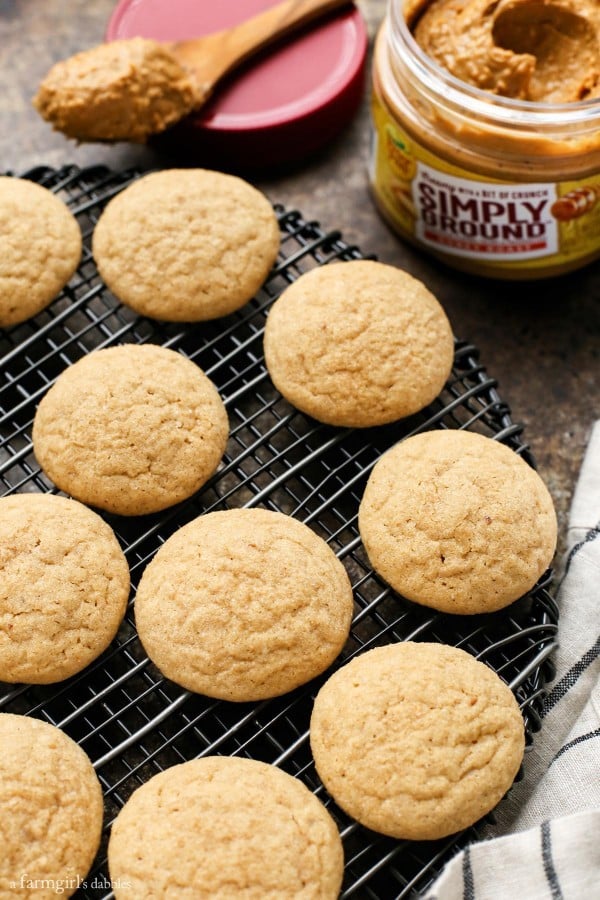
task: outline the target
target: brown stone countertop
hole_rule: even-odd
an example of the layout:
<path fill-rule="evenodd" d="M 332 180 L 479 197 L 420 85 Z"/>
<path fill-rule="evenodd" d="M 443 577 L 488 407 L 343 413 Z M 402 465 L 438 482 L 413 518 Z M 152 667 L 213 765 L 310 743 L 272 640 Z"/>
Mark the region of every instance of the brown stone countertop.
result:
<path fill-rule="evenodd" d="M 455 272 L 403 244 L 381 220 L 369 198 L 366 171 L 370 138 L 370 119 L 367 88 L 360 112 L 342 134 L 323 152 L 291 170 L 246 176 L 276 201 L 300 210 L 306 218 L 319 221 L 324 229 L 340 229 L 345 239 L 382 261 L 402 267 L 425 282 L 445 306 L 456 335 L 478 345 L 485 368 L 498 382 L 501 395 L 511 408 L 513 419 L 526 425 L 524 433 L 557 505 L 562 551 L 568 511 L 576 479 L 593 422 L 600 414 L 598 363 L 600 347 L 600 263 L 553 281 L 524 284 L 489 282 Z M 0 169 L 19 173 L 34 165 L 89 164 L 104 163 L 116 169 L 132 165 L 166 167 L 176 162 L 140 146 L 77 145 L 51 130 L 31 106 L 31 97 L 52 63 L 100 42 L 115 0 L 71 0 L 59 2 L 0 0 Z M 368 22 L 371 43 L 385 11 L 385 0 L 359 0 L 358 4 Z"/>

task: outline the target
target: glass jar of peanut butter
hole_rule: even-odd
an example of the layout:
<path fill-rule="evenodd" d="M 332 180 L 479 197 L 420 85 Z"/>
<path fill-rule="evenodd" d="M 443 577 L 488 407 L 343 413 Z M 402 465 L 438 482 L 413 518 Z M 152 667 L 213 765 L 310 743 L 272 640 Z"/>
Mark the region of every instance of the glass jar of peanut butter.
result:
<path fill-rule="evenodd" d="M 392 0 L 379 32 L 374 53 L 372 109 L 374 136 L 369 178 L 376 204 L 387 221 L 403 237 L 454 267 L 492 278 L 533 279 L 567 273 L 600 257 L 600 6 L 593 0 L 574 5 L 567 0 L 550 0 L 542 5 L 532 0 Z M 442 5 L 437 16 L 424 17 L 434 4 Z M 548 24 L 551 9 L 556 12 L 556 22 Z M 590 19 L 584 16 L 589 3 Z"/>

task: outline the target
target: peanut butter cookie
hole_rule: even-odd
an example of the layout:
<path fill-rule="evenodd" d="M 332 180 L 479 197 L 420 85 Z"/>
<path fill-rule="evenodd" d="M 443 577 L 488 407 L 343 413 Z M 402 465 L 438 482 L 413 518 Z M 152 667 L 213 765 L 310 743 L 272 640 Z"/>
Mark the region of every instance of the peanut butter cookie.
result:
<path fill-rule="evenodd" d="M 150 658 L 167 677 L 186 688 L 206 695 L 233 701 L 259 700 L 285 693 L 323 672 L 340 652 L 348 636 L 353 608 L 352 589 L 345 568 L 325 542 L 305 525 L 284 514 L 260 509 L 238 509 L 206 514 L 183 526 L 162 546 L 142 576 L 134 606 L 138 634 Z"/>
<path fill-rule="evenodd" d="M 16 897 L 27 897 L 33 900 L 54 900 L 58 894 L 68 898 L 77 890 L 90 868 L 99 846 L 103 819 L 103 798 L 100 784 L 88 757 L 74 741 L 59 729 L 47 723 L 30 717 L 0 713 L 0 821 L 2 825 L 2 851 L 0 855 L 0 900 L 12 900 Z"/>
<path fill-rule="evenodd" d="M 509 789 L 519 769 L 524 751 L 524 725 L 518 705 L 509 688 L 493 671 L 462 650 L 439 644 L 405 642 L 377 648 L 358 656 L 332 676 L 317 694 L 310 723 L 310 740 L 317 771 L 329 793 L 346 812 L 368 828 L 400 839 L 433 840 L 461 831 L 489 812 Z"/>
<path fill-rule="evenodd" d="M 65 204 L 47 189 L 31 181 L 14 177 L 0 176 L 0 327 L 5 328 L 18 324 L 35 315 L 49 305 L 75 272 L 81 256 L 82 240 L 79 225 Z"/>
<path fill-rule="evenodd" d="M 264 349 L 267 368 L 276 387 L 291 404 L 319 421 L 336 426 L 365 427 L 385 424 L 410 415 L 425 407 L 440 393 L 451 370 L 454 350 L 451 328 L 442 307 L 422 283 L 400 269 L 374 261 L 356 260 L 320 267 L 304 274 L 284 291 L 269 313 L 264 336 Z"/>
<path fill-rule="evenodd" d="M 281 234 L 273 208 L 265 196 L 242 179 L 210 170 L 191 169 L 154 172 L 136 181 L 109 202 L 99 220 L 93 235 L 93 254 L 101 276 L 119 300 L 143 315 L 169 321 L 198 321 L 216 318 L 233 312 L 250 300 L 265 280 L 277 256 Z"/>
<path fill-rule="evenodd" d="M 39 404 L 33 424 L 33 450 L 43 469 L 59 488 L 85 503 L 122 515 L 138 515 L 162 510 L 190 496 L 201 487 L 217 468 L 224 452 L 228 436 L 228 419 L 223 403 L 214 385 L 194 363 L 178 353 L 155 345 L 125 345 L 91 352 L 64 371 Z"/>
<path fill-rule="evenodd" d="M 411 437 L 389 449 L 376 464 L 369 479 L 359 508 L 359 530 L 372 567 L 397 591 L 412 601 L 449 613 L 468 614 L 491 612 L 507 606 L 530 590 L 550 564 L 556 547 L 557 523 L 552 499 L 540 476 L 510 448 L 480 434 L 458 430 L 434 430 Z"/>
<path fill-rule="evenodd" d="M 157 775 L 135 791 L 118 816 L 112 828 L 108 852 L 109 869 L 117 900 L 162 897 L 170 890 L 180 897 L 208 900 L 226 898 L 300 900 L 333 900 L 339 896 L 343 872 L 343 851 L 337 827 L 324 806 L 301 782 L 275 767 L 247 758 L 212 757 L 198 759 L 173 767 Z"/>
<path fill-rule="evenodd" d="M 0 499 L 0 681 L 45 684 L 60 681 L 80 671 L 105 650 L 115 636 L 125 612 L 129 591 L 129 570 L 125 557 L 111 528 L 95 513 L 76 501 L 48 494 L 19 494 Z"/>

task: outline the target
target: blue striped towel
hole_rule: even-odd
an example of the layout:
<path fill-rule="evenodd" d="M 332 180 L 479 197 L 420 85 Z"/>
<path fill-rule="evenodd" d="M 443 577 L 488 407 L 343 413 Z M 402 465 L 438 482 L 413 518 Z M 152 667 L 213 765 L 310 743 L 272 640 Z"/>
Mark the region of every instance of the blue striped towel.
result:
<path fill-rule="evenodd" d="M 423 900 L 600 900 L 600 421 L 593 428 L 571 507 L 568 532 L 568 546 L 557 597 L 560 607 L 559 646 L 554 658 L 557 674 L 544 702 L 542 728 L 526 758 L 524 776 L 495 810 L 496 825 L 487 827 L 486 840 L 470 846 L 452 859 Z"/>

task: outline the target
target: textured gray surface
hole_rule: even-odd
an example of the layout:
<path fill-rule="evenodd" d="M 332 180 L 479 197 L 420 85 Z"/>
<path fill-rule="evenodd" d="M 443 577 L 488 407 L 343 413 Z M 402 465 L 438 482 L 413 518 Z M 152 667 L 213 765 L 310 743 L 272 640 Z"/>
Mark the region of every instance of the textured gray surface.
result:
<path fill-rule="evenodd" d="M 347 241 L 358 244 L 365 253 L 375 254 L 384 262 L 401 266 L 424 281 L 444 305 L 456 334 L 477 344 L 488 372 L 498 379 L 501 396 L 510 404 L 515 420 L 525 423 L 525 433 L 555 501 L 561 528 L 561 548 L 571 495 L 592 422 L 600 413 L 598 362 L 600 343 L 600 264 L 555 280 L 522 285 L 487 281 L 456 273 L 403 244 L 382 222 L 369 198 L 366 173 L 370 133 L 368 90 L 356 118 L 327 149 L 292 170 L 250 176 L 273 200 L 301 210 L 306 218 L 319 220 L 324 229 L 340 229 Z M 78 146 L 52 131 L 38 116 L 29 102 L 39 82 L 53 62 L 101 41 L 114 0 L 0 0 L 0 169 L 20 172 L 33 165 L 87 164 L 104 163 L 116 168 L 131 165 L 170 166 L 175 160 L 138 146 Z M 359 5 L 368 23 L 371 40 L 384 13 L 386 0 L 360 0 Z"/>

